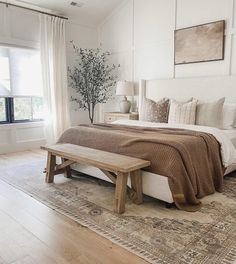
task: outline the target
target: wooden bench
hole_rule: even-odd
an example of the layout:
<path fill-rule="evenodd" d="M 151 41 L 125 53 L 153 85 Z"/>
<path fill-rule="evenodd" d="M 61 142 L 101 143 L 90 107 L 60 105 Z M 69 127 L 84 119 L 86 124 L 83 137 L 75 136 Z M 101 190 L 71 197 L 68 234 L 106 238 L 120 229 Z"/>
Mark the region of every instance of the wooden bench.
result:
<path fill-rule="evenodd" d="M 65 177 L 71 177 L 70 165 L 74 163 L 84 164 L 93 166 L 99 169 L 116 185 L 115 194 L 115 211 L 122 214 L 125 210 L 125 202 L 127 187 L 128 174 L 130 173 L 132 191 L 133 189 L 132 199 L 134 203 L 139 204 L 143 202 L 142 187 L 142 181 L 140 169 L 150 166 L 150 161 L 140 159 L 114 153 L 99 150 L 71 144 L 58 144 L 51 146 L 41 147 L 41 149 L 48 151 L 46 174 L 46 182 L 51 184 L 54 180 L 54 175 L 60 174 L 64 173 Z M 56 163 L 56 156 L 61 157 L 62 163 L 58 165 Z"/>

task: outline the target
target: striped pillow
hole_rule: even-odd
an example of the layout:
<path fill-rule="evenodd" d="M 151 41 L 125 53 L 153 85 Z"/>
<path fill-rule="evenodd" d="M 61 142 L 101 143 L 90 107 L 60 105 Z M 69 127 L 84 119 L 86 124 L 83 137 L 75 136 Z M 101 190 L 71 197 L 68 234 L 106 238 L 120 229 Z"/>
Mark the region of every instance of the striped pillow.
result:
<path fill-rule="evenodd" d="M 190 124 L 194 125 L 195 123 L 196 116 L 197 100 L 193 99 L 192 101 L 183 103 L 172 99 L 170 104 L 170 108 L 169 113 L 168 123 L 175 124 Z"/>

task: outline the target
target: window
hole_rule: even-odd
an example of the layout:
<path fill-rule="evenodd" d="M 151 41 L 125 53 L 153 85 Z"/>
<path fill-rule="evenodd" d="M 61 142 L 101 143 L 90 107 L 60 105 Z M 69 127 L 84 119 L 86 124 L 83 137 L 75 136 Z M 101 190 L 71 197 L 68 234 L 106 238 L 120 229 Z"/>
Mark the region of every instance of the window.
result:
<path fill-rule="evenodd" d="M 0 47 L 0 123 L 27 122 L 39 120 L 43 120 L 43 109 L 42 88 L 41 75 L 39 51 L 32 49 L 24 49 L 18 48 Z"/>
<path fill-rule="evenodd" d="M 0 98 L 0 122 L 6 122 L 7 120 L 6 104 L 6 102 L 5 98 Z"/>
<path fill-rule="evenodd" d="M 0 89 L 2 90 L 2 94 L 3 92 L 7 94 L 10 92 L 10 80 L 9 63 L 9 59 L 10 58 L 1 56 L 2 55 L 0 52 Z"/>

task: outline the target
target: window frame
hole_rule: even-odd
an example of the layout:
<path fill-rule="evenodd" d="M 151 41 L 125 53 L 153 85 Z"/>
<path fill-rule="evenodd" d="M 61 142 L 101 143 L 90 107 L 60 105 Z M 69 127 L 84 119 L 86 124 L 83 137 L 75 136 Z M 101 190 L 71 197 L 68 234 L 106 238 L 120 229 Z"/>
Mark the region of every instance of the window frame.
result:
<path fill-rule="evenodd" d="M 5 106 L 6 120 L 4 121 L 0 121 L 0 125 L 2 124 L 6 124 L 10 123 L 11 119 L 10 117 L 11 117 L 10 105 L 8 99 L 5 97 L 0 97 L 3 98 L 5 101 Z"/>
<path fill-rule="evenodd" d="M 0 97 L 5 99 L 6 117 L 6 121 L 0 121 L 0 125 L 5 124 L 9 124 L 26 123 L 30 123 L 44 121 L 44 119 L 36 119 L 30 120 L 32 119 L 15 120 L 14 115 L 14 98 L 18 98 L 16 97 Z M 31 102 L 33 101 L 32 99 L 34 96 L 28 98 L 31 98 Z M 32 109 L 32 103 L 31 105 L 31 111 Z M 37 97 L 36 95 L 35 97 Z M 39 98 L 41 98 L 40 96 Z"/>

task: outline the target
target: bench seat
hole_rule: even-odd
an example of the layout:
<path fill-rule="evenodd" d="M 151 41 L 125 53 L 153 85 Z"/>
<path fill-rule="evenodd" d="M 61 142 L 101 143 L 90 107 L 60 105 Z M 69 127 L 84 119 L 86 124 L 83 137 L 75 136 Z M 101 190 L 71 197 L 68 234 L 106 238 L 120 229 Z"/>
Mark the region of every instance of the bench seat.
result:
<path fill-rule="evenodd" d="M 130 174 L 132 191 L 132 199 L 134 203 L 138 204 L 142 203 L 143 198 L 142 195 L 142 181 L 140 169 L 150 166 L 150 161 L 148 161 L 132 157 L 85 147 L 72 144 L 57 144 L 52 146 L 42 146 L 41 149 L 46 150 L 48 154 L 46 172 L 46 182 L 51 184 L 54 180 L 54 176 L 58 174 L 64 173 L 65 177 L 71 177 L 70 165 L 76 163 L 93 166 L 99 169 L 116 185 L 115 196 L 115 211 L 122 214 L 125 210 L 125 202 L 127 187 L 128 174 Z M 58 165 L 56 163 L 56 156 L 61 157 L 62 163 Z"/>

